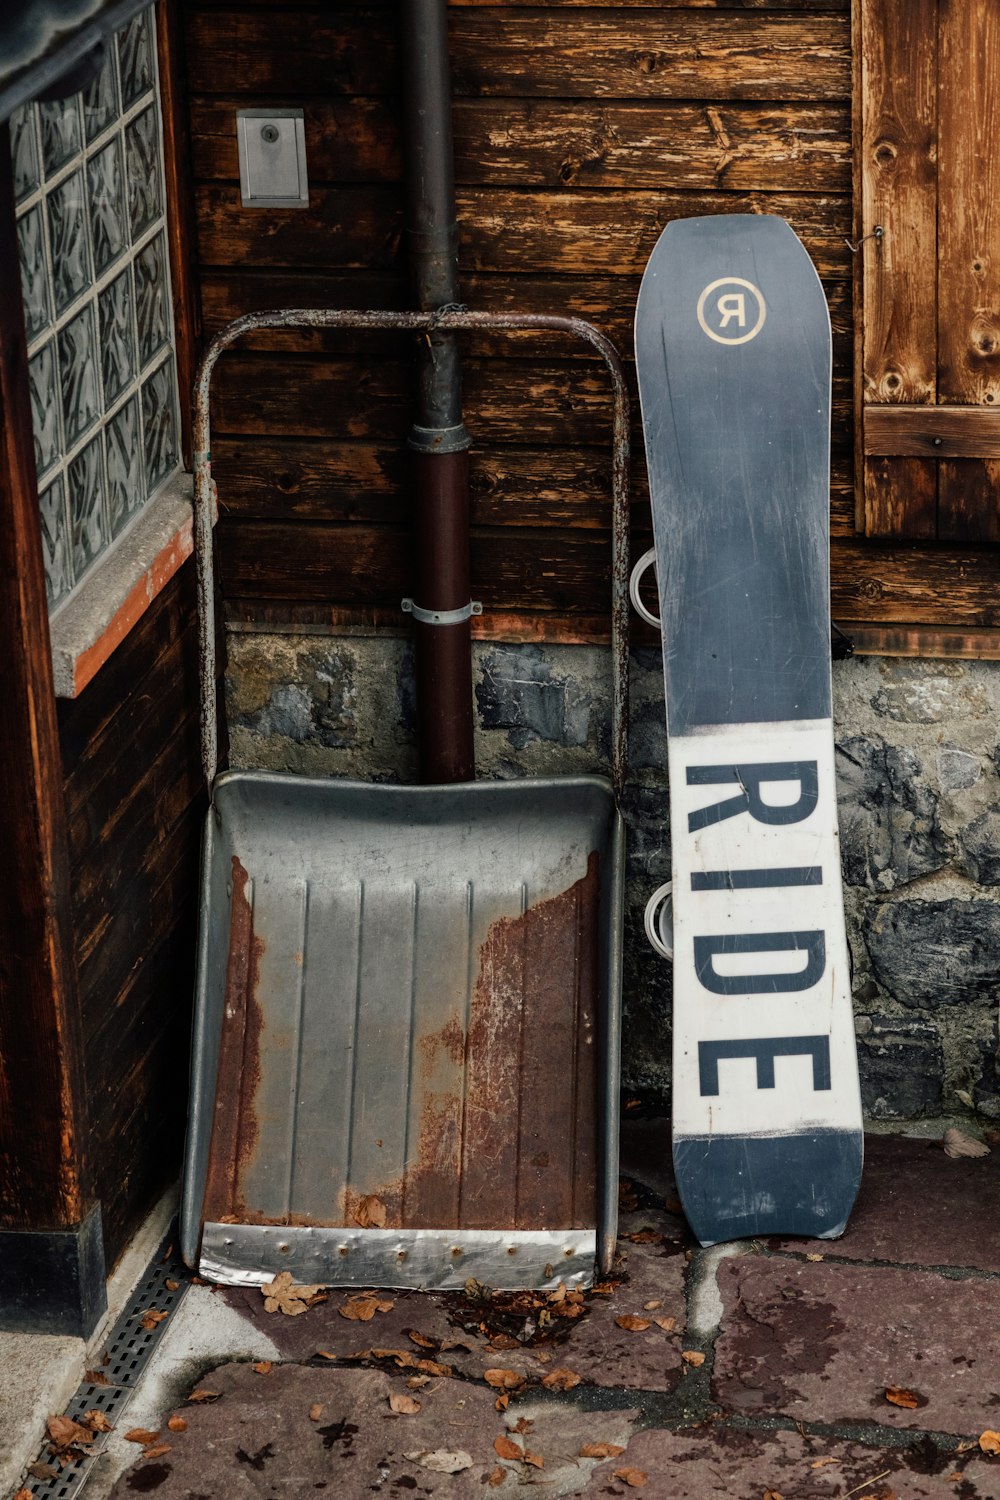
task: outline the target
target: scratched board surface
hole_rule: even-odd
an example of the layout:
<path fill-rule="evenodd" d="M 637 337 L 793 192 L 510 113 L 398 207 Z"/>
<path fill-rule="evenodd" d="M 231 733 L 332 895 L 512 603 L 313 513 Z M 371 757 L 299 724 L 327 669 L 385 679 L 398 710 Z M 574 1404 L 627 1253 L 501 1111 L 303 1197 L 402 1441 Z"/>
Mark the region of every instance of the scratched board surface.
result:
<path fill-rule="evenodd" d="M 662 234 L 643 279 L 636 318 L 636 350 L 653 511 L 663 641 L 673 848 L 674 1059 L 674 1157 L 681 1197 L 695 1232 L 705 1244 L 748 1234 L 836 1234 L 842 1231 L 857 1190 L 861 1163 L 861 1119 L 837 833 L 829 646 L 828 506 L 831 343 L 826 301 L 809 257 L 785 221 L 764 216 L 722 216 L 674 222 Z"/>

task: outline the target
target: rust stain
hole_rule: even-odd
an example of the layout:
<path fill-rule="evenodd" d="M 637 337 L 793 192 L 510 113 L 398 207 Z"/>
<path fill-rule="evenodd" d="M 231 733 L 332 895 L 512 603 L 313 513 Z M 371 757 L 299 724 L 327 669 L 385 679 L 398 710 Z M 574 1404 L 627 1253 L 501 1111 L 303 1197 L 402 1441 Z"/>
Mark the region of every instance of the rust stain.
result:
<path fill-rule="evenodd" d="M 248 892 L 249 875 L 236 854 L 232 858 L 232 892 L 230 914 L 230 932 L 219 1062 L 203 1213 L 205 1221 L 218 1221 L 228 1217 L 243 1222 L 254 1222 L 242 1200 L 241 1178 L 257 1147 L 259 1132 L 254 1100 L 261 1081 L 261 1039 L 264 1023 L 257 993 L 260 961 L 266 945 L 253 931 L 253 911 Z"/>

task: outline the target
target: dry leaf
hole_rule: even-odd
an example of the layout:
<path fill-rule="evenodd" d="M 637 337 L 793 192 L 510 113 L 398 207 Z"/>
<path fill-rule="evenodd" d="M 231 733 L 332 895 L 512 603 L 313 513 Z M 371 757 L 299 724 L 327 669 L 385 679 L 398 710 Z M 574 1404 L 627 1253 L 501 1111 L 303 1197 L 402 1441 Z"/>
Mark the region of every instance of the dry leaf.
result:
<path fill-rule="evenodd" d="M 806 1257 L 807 1261 L 815 1263 L 822 1262 L 825 1258 L 824 1254 L 816 1253 L 807 1253 Z"/>
<path fill-rule="evenodd" d="M 425 1374 L 411 1376 L 407 1378 L 406 1384 L 409 1389 L 419 1389 L 428 1384 L 431 1377 Z"/>
<path fill-rule="evenodd" d="M 270 1373 L 273 1367 L 271 1360 L 263 1360 L 252 1365 L 254 1372 L 260 1375 L 266 1375 Z"/>
<path fill-rule="evenodd" d="M 352 1297 L 339 1310 L 340 1315 L 348 1320 L 370 1321 L 376 1313 L 389 1311 L 394 1305 L 394 1300 L 382 1299 L 373 1294 Z"/>
<path fill-rule="evenodd" d="M 840 1460 L 836 1457 L 828 1456 L 813 1461 L 811 1467 L 815 1469 L 834 1464 L 839 1464 Z"/>
<path fill-rule="evenodd" d="M 134 1428 L 124 1434 L 124 1440 L 130 1442 L 146 1446 L 153 1444 L 160 1438 L 160 1429 L 154 1431 L 140 1428 Z"/>
<path fill-rule="evenodd" d="M 705 1361 L 706 1355 L 700 1351 L 690 1350 L 684 1350 L 681 1354 L 682 1359 L 688 1364 L 694 1367 L 700 1367 Z"/>
<path fill-rule="evenodd" d="M 566 1367 L 559 1367 L 554 1369 L 541 1379 L 543 1386 L 549 1389 L 556 1389 L 564 1391 L 571 1390 L 581 1383 L 583 1377 Z"/>
<path fill-rule="evenodd" d="M 515 1443 L 504 1433 L 496 1438 L 493 1445 L 498 1457 L 508 1459 L 522 1460 L 524 1455 L 521 1447 Z"/>
<path fill-rule="evenodd" d="M 168 1420 L 166 1425 L 171 1432 L 178 1433 L 186 1431 L 188 1426 L 187 1420 L 179 1415 L 173 1415 Z"/>
<path fill-rule="evenodd" d="M 54 1415 L 48 1419 L 47 1430 L 50 1441 L 57 1451 L 65 1449 L 76 1443 L 89 1444 L 93 1441 L 93 1432 L 70 1418 L 62 1415 Z"/>
<path fill-rule="evenodd" d="M 489 1368 L 484 1371 L 484 1377 L 487 1383 L 496 1388 L 508 1390 L 515 1389 L 525 1383 L 525 1377 L 512 1370 L 503 1368 Z"/>
<path fill-rule="evenodd" d="M 646 1311 L 650 1311 L 658 1309 L 662 1305 L 662 1301 L 659 1299 L 654 1299 L 643 1304 L 643 1309 Z"/>
<path fill-rule="evenodd" d="M 420 1347 L 427 1349 L 435 1349 L 438 1347 L 435 1341 L 427 1337 L 415 1330 L 404 1330 L 408 1338 Z M 448 1347 L 455 1347 L 455 1341 L 449 1341 Z"/>
<path fill-rule="evenodd" d="M 59 1478 L 59 1471 L 52 1465 L 37 1461 L 28 1465 L 26 1472 L 32 1477 L 42 1480 L 54 1480 Z"/>
<path fill-rule="evenodd" d="M 337 1359 L 338 1356 L 336 1354 L 326 1350 L 318 1350 L 315 1356 L 329 1361 L 333 1361 Z"/>
<path fill-rule="evenodd" d="M 317 1402 L 310 1406 L 308 1413 L 308 1419 L 313 1422 L 317 1422 L 321 1417 L 325 1408 L 323 1403 Z"/>
<path fill-rule="evenodd" d="M 643 1471 L 632 1468 L 622 1468 L 614 1471 L 614 1477 L 621 1480 L 631 1487 L 642 1487 L 648 1482 L 648 1474 Z"/>
<path fill-rule="evenodd" d="M 385 1205 L 376 1195 L 365 1195 L 359 1202 L 353 1211 L 352 1218 L 355 1224 L 362 1228 L 386 1228 L 387 1211 Z"/>
<path fill-rule="evenodd" d="M 84 1374 L 84 1379 L 85 1383 L 106 1387 L 110 1383 L 107 1376 L 104 1371 L 97 1369 L 87 1369 Z"/>
<path fill-rule="evenodd" d="M 671 1316 L 665 1316 L 663 1317 L 654 1317 L 653 1322 L 664 1331 L 671 1332 L 676 1330 L 677 1322 L 676 1318 Z"/>
<path fill-rule="evenodd" d="M 198 1403 L 212 1402 L 221 1398 L 221 1393 L 204 1387 L 198 1387 L 187 1396 L 187 1402 Z"/>
<path fill-rule="evenodd" d="M 157 1328 L 155 1327 L 169 1316 L 169 1312 L 153 1309 L 148 1309 L 141 1318 L 141 1327 L 148 1331 Z"/>
<path fill-rule="evenodd" d="M 441 1378 L 451 1377 L 453 1373 L 453 1366 L 427 1359 L 422 1359 L 415 1362 L 416 1368 L 429 1374 Z"/>
<path fill-rule="evenodd" d="M 1000 1432 L 993 1430 L 986 1430 L 980 1436 L 978 1441 L 980 1449 L 985 1453 L 992 1454 L 996 1454 L 1000 1453 Z"/>
<path fill-rule="evenodd" d="M 421 1403 L 410 1396 L 400 1392 L 394 1392 L 389 1395 L 388 1402 L 391 1410 L 397 1414 L 413 1415 L 421 1411 Z"/>
<path fill-rule="evenodd" d="M 952 1158 L 970 1157 L 975 1158 L 990 1154 L 990 1148 L 984 1142 L 972 1137 L 959 1129 L 954 1127 L 947 1130 L 943 1138 L 943 1145 L 945 1154 Z"/>
<path fill-rule="evenodd" d="M 916 1409 L 920 1406 L 923 1399 L 917 1392 L 904 1388 L 891 1387 L 885 1389 L 885 1399 L 892 1404 L 902 1408 L 911 1409 Z"/>
<path fill-rule="evenodd" d="M 533 1453 L 525 1449 L 523 1457 L 523 1462 L 539 1469 L 544 1468 L 544 1460 L 542 1456 Z"/>
<path fill-rule="evenodd" d="M 264 1300 L 265 1311 L 271 1313 L 279 1311 L 287 1315 L 294 1316 L 305 1312 L 314 1300 L 325 1300 L 319 1296 L 322 1290 L 321 1284 L 311 1285 L 295 1285 L 291 1272 L 280 1272 L 272 1281 L 260 1287 Z"/>
<path fill-rule="evenodd" d="M 112 1426 L 105 1413 L 97 1409 L 86 1411 L 82 1420 L 83 1424 L 95 1433 L 112 1431 Z"/>
<path fill-rule="evenodd" d="M 495 1400 L 495 1409 L 498 1411 L 504 1411 L 508 1409 L 509 1405 L 509 1395 L 505 1391 Z"/>
<path fill-rule="evenodd" d="M 628 1331 L 643 1331 L 649 1328 L 650 1324 L 650 1320 L 641 1318 L 633 1314 L 625 1314 L 617 1316 L 614 1320 L 617 1326 Z"/>
<path fill-rule="evenodd" d="M 488 1484 L 492 1487 L 498 1487 L 504 1483 L 508 1471 L 496 1465 L 489 1475 Z"/>
<path fill-rule="evenodd" d="M 13 1495 L 12 1500 L 34 1500 L 34 1496 L 32 1491 L 26 1488 L 20 1488 Z"/>
<path fill-rule="evenodd" d="M 167 1443 L 161 1443 L 145 1448 L 142 1457 L 146 1460 L 158 1458 L 163 1456 L 171 1451 L 171 1445 Z"/>
<path fill-rule="evenodd" d="M 174 1292 L 178 1290 L 180 1286 L 180 1282 L 175 1280 L 167 1279 L 164 1284 L 166 1289 L 171 1292 Z"/>
<path fill-rule="evenodd" d="M 450 1474 L 460 1472 L 473 1466 L 473 1460 L 469 1454 L 462 1450 L 449 1451 L 441 1449 L 432 1451 L 420 1450 L 404 1453 L 405 1458 L 435 1472 Z"/>
<path fill-rule="evenodd" d="M 618 1456 L 626 1450 L 623 1446 L 607 1442 L 599 1442 L 582 1445 L 579 1457 L 603 1459 Z"/>
<path fill-rule="evenodd" d="M 783 1500 L 782 1496 L 778 1491 L 768 1490 L 763 1495 L 762 1500 Z"/>

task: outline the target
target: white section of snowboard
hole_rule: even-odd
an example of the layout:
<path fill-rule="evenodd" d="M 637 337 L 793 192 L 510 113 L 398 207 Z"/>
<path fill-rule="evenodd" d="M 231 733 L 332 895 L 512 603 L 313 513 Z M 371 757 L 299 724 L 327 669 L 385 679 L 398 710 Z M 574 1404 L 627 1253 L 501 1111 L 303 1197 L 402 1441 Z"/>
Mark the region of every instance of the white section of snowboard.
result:
<path fill-rule="evenodd" d="M 834 1129 L 860 1132 L 862 1121 L 842 892 L 831 720 L 718 726 L 705 732 L 669 738 L 673 883 L 673 1112 L 675 1137 L 772 1136 Z M 808 988 L 785 992 L 717 994 L 705 986 L 695 970 L 695 940 L 726 936 L 792 933 L 822 933 L 824 960 L 819 978 Z M 689 816 L 740 794 L 739 783 L 688 784 L 691 768 L 793 762 L 815 763 L 818 792 L 814 809 L 798 822 L 767 824 L 742 811 L 692 832 Z M 758 1086 L 758 1063 L 752 1056 L 717 1059 L 718 1094 L 703 1094 L 700 1056 L 715 1043 L 788 1038 L 826 1038 L 831 1087 L 816 1089 L 813 1056 L 808 1053 L 774 1057 L 774 1087 Z M 767 886 L 755 889 L 691 890 L 694 872 L 819 869 L 821 884 Z M 788 973 L 791 981 L 807 967 L 805 951 L 717 954 L 711 967 L 718 976 Z M 761 799 L 769 806 L 796 803 L 800 788 L 798 782 L 760 780 Z"/>

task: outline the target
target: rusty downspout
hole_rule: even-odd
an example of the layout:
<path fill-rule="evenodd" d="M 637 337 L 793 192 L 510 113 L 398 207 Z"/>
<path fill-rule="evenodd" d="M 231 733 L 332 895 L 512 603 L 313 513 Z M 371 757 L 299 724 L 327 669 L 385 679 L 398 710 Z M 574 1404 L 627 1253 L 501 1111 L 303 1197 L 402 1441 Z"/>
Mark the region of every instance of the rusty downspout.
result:
<path fill-rule="evenodd" d="M 455 783 L 474 778 L 472 691 L 468 452 L 470 440 L 462 421 L 459 353 L 455 332 L 434 326 L 418 341 L 414 418 L 408 441 L 412 456 L 416 540 L 415 599 L 407 602 L 414 617 L 421 775 L 427 783 Z M 401 8 L 404 96 L 403 127 L 407 197 L 407 229 L 416 306 L 422 312 L 439 313 L 458 305 L 457 250 L 446 0 L 403 0 Z"/>

